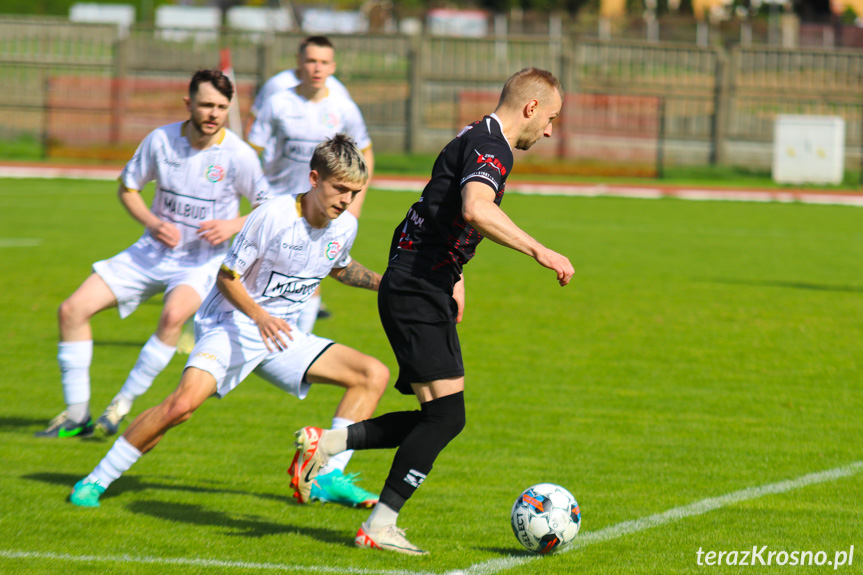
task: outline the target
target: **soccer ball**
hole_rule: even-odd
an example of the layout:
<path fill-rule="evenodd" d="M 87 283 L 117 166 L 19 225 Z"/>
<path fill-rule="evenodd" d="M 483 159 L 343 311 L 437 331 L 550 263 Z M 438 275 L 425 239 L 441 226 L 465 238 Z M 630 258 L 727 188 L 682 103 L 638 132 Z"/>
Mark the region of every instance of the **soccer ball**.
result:
<path fill-rule="evenodd" d="M 558 485 L 547 483 L 541 483 L 528 488 L 516 500 L 511 511 L 511 526 L 516 537 L 525 548 L 533 553 L 544 554 L 564 547 L 574 539 L 579 530 L 581 518 L 579 505 L 570 492 Z"/>

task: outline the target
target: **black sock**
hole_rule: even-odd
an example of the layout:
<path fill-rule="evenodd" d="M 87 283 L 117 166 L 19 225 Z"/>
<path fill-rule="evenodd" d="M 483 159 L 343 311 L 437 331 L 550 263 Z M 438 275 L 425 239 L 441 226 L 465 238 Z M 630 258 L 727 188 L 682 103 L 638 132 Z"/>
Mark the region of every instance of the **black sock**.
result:
<path fill-rule="evenodd" d="M 398 512 L 406 500 L 410 498 L 432 469 L 435 459 L 445 446 L 461 432 L 465 424 L 465 412 L 463 391 L 443 397 L 424 403 L 421 408 L 419 421 L 402 441 L 396 454 L 388 477 L 380 497 L 381 501 Z"/>
<path fill-rule="evenodd" d="M 347 449 L 356 449 L 360 450 L 369 449 L 394 448 L 399 446 L 405 438 L 421 420 L 421 411 L 405 411 L 403 412 L 393 412 L 371 419 L 358 422 L 348 426 Z"/>

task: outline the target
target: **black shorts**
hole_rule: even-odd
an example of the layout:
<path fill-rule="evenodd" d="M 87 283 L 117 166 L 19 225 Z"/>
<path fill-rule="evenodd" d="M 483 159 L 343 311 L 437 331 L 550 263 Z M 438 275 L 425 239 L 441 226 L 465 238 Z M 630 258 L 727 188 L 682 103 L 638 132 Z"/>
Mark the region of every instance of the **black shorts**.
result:
<path fill-rule="evenodd" d="M 464 370 L 460 346 L 456 329 L 457 305 L 452 296 L 452 288 L 393 268 L 388 268 L 381 281 L 378 296 L 378 307 L 383 326 L 398 363 L 399 371 L 396 387 L 402 394 L 413 394 L 411 383 L 423 383 L 439 379 L 464 376 Z"/>

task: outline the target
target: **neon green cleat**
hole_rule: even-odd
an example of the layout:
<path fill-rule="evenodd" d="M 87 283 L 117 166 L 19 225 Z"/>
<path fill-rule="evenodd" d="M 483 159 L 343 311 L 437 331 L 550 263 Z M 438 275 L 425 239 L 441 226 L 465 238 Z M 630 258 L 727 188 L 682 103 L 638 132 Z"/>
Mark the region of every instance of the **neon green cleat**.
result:
<path fill-rule="evenodd" d="M 317 476 L 312 484 L 310 496 L 310 500 L 326 503 L 338 503 L 349 507 L 372 508 L 378 501 L 378 496 L 356 485 L 354 481 L 358 474 L 345 475 L 340 470 L 335 470 Z"/>
<path fill-rule="evenodd" d="M 75 505 L 83 507 L 100 507 L 99 498 L 105 492 L 106 488 L 100 485 L 98 481 L 92 482 L 86 482 L 86 477 L 75 484 L 70 495 L 70 502 Z"/>
<path fill-rule="evenodd" d="M 35 434 L 35 437 L 48 438 L 85 437 L 93 434 L 94 428 L 91 418 L 88 417 L 85 422 L 74 422 L 69 419 L 66 410 L 51 420 L 46 429 Z"/>

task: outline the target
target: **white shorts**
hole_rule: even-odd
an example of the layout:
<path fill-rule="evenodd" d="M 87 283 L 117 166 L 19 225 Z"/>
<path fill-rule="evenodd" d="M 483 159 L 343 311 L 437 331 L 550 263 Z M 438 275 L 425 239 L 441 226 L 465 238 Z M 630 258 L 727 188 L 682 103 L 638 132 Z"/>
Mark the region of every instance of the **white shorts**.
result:
<path fill-rule="evenodd" d="M 215 283 L 216 275 L 224 258 L 223 254 L 211 258 L 206 264 L 192 267 L 188 263 L 178 259 L 163 257 L 137 243 L 108 260 L 99 261 L 93 264 L 93 271 L 101 277 L 109 287 L 117 300 L 120 317 L 125 318 L 133 313 L 140 304 L 160 292 L 168 293 L 179 285 L 186 285 L 193 288 L 203 301 Z"/>
<path fill-rule="evenodd" d="M 291 333 L 293 340 L 285 338 L 288 349 L 275 352 L 268 351 L 261 337 L 258 327 L 253 321 L 236 319 L 234 314 L 220 314 L 222 321 L 214 318 L 196 319 L 195 325 L 197 342 L 185 367 L 194 367 L 210 373 L 216 379 L 217 387 L 216 396 L 221 398 L 235 388 L 252 372 L 279 388 L 301 399 L 306 396 L 311 386 L 306 377 L 308 369 L 334 342 L 330 340 L 302 332 L 293 326 Z"/>

